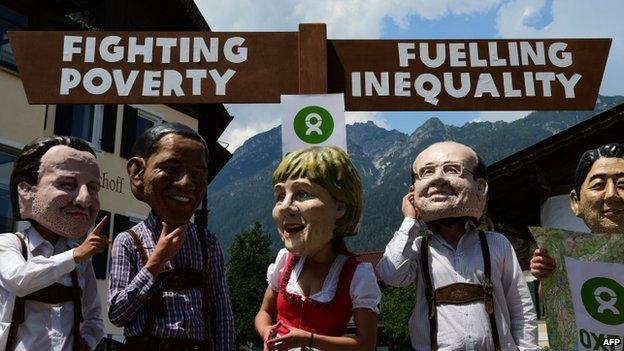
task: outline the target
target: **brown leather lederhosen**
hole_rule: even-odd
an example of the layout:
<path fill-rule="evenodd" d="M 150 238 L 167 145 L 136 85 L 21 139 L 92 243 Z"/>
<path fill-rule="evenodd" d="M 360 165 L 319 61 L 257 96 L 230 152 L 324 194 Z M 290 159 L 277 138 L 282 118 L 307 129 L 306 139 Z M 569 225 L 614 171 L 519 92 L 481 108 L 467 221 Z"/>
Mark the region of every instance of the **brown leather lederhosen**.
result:
<path fill-rule="evenodd" d="M 160 288 L 148 299 L 148 310 L 147 321 L 140 339 L 144 346 L 158 344 L 159 340 L 166 341 L 150 334 L 154 325 L 157 316 L 162 315 L 163 311 L 166 307 L 163 302 L 163 291 L 174 291 L 178 292 L 194 288 L 202 288 L 202 305 L 204 320 L 205 335 L 206 339 L 202 342 L 200 342 L 205 350 L 212 350 L 212 343 L 210 323 L 210 307 L 209 303 L 210 299 L 209 292 L 207 285 L 209 282 L 209 262 L 206 235 L 201 228 L 198 231 L 202 252 L 203 264 L 202 270 L 187 268 L 177 268 L 164 271 L 159 274 L 156 279 L 161 282 Z M 128 231 L 139 253 L 143 266 L 147 263 L 148 257 L 147 252 L 138 235 L 134 230 L 130 229 Z M 170 339 L 165 342 L 170 343 L 175 340 Z M 186 339 L 179 342 L 189 342 Z"/>
<path fill-rule="evenodd" d="M 483 285 L 479 284 L 465 283 L 456 283 L 435 289 L 432 283 L 429 265 L 429 234 L 423 237 L 421 248 L 421 263 L 425 285 L 425 295 L 428 302 L 429 315 L 428 313 L 430 332 L 430 344 L 433 351 L 437 350 L 438 346 L 437 339 L 437 310 L 436 306 L 440 304 L 461 304 L 480 300 L 484 300 L 484 306 L 489 318 L 494 347 L 496 351 L 501 350 L 494 310 L 493 291 L 493 286 L 491 278 L 491 261 L 486 237 L 484 231 L 479 231 L 479 238 L 484 264 L 484 281 Z"/>
<path fill-rule="evenodd" d="M 50 304 L 55 304 L 72 301 L 74 306 L 73 331 L 73 350 L 77 349 L 80 338 L 80 330 L 79 325 L 83 322 L 82 307 L 81 301 L 82 297 L 82 290 L 79 284 L 76 269 L 70 272 L 72 283 L 71 287 L 56 283 L 22 297 L 16 297 L 5 351 L 12 350 L 13 346 L 20 324 L 24 322 L 25 318 L 25 301 L 30 300 Z M 21 251 L 24 261 L 28 259 L 26 243 L 22 237 L 14 232 L 20 242 L 21 246 Z M 72 249 L 68 245 L 67 249 Z"/>

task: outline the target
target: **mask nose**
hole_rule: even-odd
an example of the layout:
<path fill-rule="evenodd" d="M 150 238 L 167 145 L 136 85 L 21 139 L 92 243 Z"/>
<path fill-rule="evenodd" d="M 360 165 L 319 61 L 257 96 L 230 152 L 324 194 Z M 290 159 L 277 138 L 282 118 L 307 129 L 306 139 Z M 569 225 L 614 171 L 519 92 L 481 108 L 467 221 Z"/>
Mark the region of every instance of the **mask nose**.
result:
<path fill-rule="evenodd" d="M 191 175 L 187 172 L 185 172 L 180 179 L 175 182 L 175 185 L 184 191 L 192 191 L 196 188 L 194 183 L 193 183 Z"/>
<path fill-rule="evenodd" d="M 619 194 L 616 182 L 612 179 L 608 179 L 607 182 L 605 190 L 605 201 L 612 202 L 619 202 L 623 201 Z"/>
<path fill-rule="evenodd" d="M 88 187 L 85 183 L 85 185 L 81 185 L 78 189 L 78 193 L 75 199 L 74 200 L 74 204 L 78 205 L 85 208 L 91 206 L 92 202 L 92 196 L 89 191 Z"/>
<path fill-rule="evenodd" d="M 294 216 L 298 210 L 296 206 L 294 205 L 292 195 L 289 194 L 284 198 L 278 206 L 279 206 L 279 211 L 282 216 Z"/>

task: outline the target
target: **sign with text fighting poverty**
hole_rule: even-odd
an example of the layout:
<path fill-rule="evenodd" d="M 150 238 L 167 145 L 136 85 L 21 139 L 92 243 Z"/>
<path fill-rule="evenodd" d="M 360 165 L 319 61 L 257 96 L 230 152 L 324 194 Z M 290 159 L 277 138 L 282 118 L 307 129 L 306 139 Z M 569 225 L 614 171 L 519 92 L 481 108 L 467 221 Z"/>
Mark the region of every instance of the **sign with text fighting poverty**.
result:
<path fill-rule="evenodd" d="M 550 347 L 554 350 L 594 350 L 623 351 L 624 332 L 624 234 L 575 233 L 561 229 L 534 227 L 530 229 L 539 247 L 544 247 L 557 263 L 553 274 L 543 280 L 543 286 L 548 334 Z"/>
<path fill-rule="evenodd" d="M 297 33 L 221 33 L 185 32 L 11 32 L 10 39 L 29 103 L 135 103 L 152 104 L 173 103 L 278 102 L 280 94 L 297 93 Z"/>
<path fill-rule="evenodd" d="M 302 70 L 310 68 L 302 58 L 319 57 L 313 64 L 323 68 L 323 81 L 327 81 L 327 93 L 344 93 L 347 111 L 432 110 L 551 110 L 592 109 L 595 103 L 612 39 L 425 40 L 328 40 L 323 36 L 322 55 L 304 51 L 318 49 L 305 46 L 300 32 L 61 32 L 9 32 L 10 41 L 29 102 L 33 104 L 58 103 L 275 103 L 280 101 L 280 95 L 300 93 L 304 84 Z"/>
<path fill-rule="evenodd" d="M 282 124 L 282 155 L 292 151 L 313 146 L 338 146 L 347 152 L 346 137 L 346 130 L 344 104 L 344 94 L 319 94 L 317 95 L 284 95 L 281 102 Z"/>

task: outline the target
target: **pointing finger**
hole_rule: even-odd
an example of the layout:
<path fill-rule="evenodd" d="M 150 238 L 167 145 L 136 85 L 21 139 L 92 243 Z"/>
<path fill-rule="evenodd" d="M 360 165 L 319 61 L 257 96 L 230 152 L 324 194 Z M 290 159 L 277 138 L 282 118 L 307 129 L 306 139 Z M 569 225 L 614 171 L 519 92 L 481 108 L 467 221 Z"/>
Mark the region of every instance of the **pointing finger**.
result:
<path fill-rule="evenodd" d="M 102 219 L 97 225 L 91 233 L 92 234 L 99 235 L 101 231 L 104 227 L 108 219 L 108 216 L 106 216 L 102 218 Z"/>

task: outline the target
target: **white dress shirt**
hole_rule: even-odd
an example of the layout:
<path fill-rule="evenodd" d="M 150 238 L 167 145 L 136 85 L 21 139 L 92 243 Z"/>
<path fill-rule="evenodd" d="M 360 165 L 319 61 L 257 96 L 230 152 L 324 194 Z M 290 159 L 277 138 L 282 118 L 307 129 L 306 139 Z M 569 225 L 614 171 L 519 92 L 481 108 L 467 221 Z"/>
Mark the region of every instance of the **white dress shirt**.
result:
<path fill-rule="evenodd" d="M 73 249 L 67 251 L 67 245 L 74 247 L 77 243 L 60 236 L 54 246 L 37 232 L 34 227 L 30 227 L 21 235 L 27 243 L 28 259 L 25 263 L 21 250 L 21 244 L 15 235 L 11 233 L 0 234 L 0 350 L 5 350 L 16 296 L 24 296 L 48 286 L 56 282 L 68 286 L 72 285 L 70 273 L 76 267 L 79 283 L 83 291 L 82 308 L 84 320 L 80 327 L 81 334 L 93 351 L 103 335 L 103 321 L 101 315 L 101 307 L 97 294 L 96 280 L 90 259 L 77 264 L 74 262 Z M 73 302 L 65 302 L 51 305 L 34 301 L 25 300 L 25 321 L 20 325 L 14 343 L 14 350 L 24 351 L 42 350 L 71 351 L 73 340 Z"/>
<path fill-rule="evenodd" d="M 493 232 L 485 232 L 491 257 L 491 272 L 494 289 L 494 308 L 500 342 L 502 350 L 541 350 L 537 344 L 537 322 L 530 294 L 512 245 L 503 235 Z M 380 276 L 387 283 L 394 286 L 406 286 L 418 281 L 416 288 L 416 304 L 409 323 L 412 346 L 417 350 L 430 350 L 428 307 L 425 295 L 425 283 L 419 268 L 420 262 L 420 249 L 422 237 L 417 237 L 425 225 L 410 218 L 406 218 L 387 246 L 384 254 L 377 267 Z M 466 232 L 462 235 L 456 249 L 439 235 L 433 233 L 429 242 L 432 283 L 435 289 L 454 283 L 470 283 L 483 284 L 483 259 L 477 229 L 472 225 L 467 225 Z M 437 306 L 437 317 L 438 329 L 437 340 L 440 351 L 461 350 L 474 350 L 485 351 L 494 349 L 490 329 L 489 318 L 482 301 L 463 304 L 441 304 Z"/>

